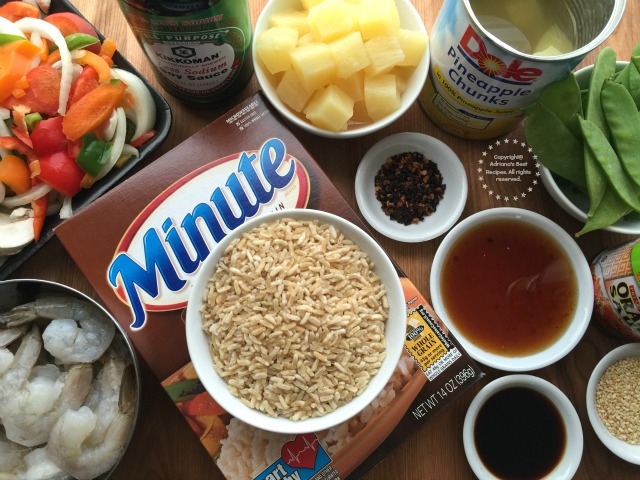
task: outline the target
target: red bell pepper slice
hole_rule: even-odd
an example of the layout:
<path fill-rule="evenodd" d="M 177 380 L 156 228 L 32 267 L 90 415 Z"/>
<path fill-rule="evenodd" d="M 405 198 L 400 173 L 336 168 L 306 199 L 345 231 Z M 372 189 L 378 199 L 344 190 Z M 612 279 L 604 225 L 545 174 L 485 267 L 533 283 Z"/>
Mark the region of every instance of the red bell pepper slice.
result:
<path fill-rule="evenodd" d="M 6 136 L 0 136 L 0 147 L 9 150 L 13 150 L 27 157 L 30 162 L 37 159 L 37 155 L 34 150 L 26 145 L 16 137 Z"/>
<path fill-rule="evenodd" d="M 39 158 L 40 168 L 40 172 L 38 178 L 49 185 L 58 192 L 68 196 L 74 196 L 81 190 L 81 182 L 85 174 L 75 160 L 69 156 L 66 150 Z"/>
<path fill-rule="evenodd" d="M 49 204 L 49 195 L 47 194 L 37 199 L 32 201 L 31 204 L 34 214 L 34 221 L 33 225 L 34 233 L 34 239 L 36 243 L 39 240 L 44 224 Z M 32 186 L 35 186 L 40 182 L 36 179 L 32 179 Z"/>
<path fill-rule="evenodd" d="M 11 110 L 19 105 L 23 105 L 29 108 L 31 112 L 37 112 L 51 116 L 56 115 L 58 110 L 61 75 L 59 71 L 48 65 L 41 65 L 29 71 L 26 75 L 28 81 L 29 87 L 24 90 L 25 95 L 19 98 L 9 95 L 1 105 Z"/>
<path fill-rule="evenodd" d="M 63 116 L 58 116 L 42 120 L 38 122 L 31 133 L 30 137 L 33 147 L 34 152 L 40 157 L 67 150 L 67 139 L 62 130 L 62 126 Z"/>
<path fill-rule="evenodd" d="M 69 99 L 67 106 L 68 108 L 92 90 L 98 87 L 99 83 L 99 76 L 97 71 L 90 65 L 85 65 L 81 73 L 73 82 L 70 90 Z"/>

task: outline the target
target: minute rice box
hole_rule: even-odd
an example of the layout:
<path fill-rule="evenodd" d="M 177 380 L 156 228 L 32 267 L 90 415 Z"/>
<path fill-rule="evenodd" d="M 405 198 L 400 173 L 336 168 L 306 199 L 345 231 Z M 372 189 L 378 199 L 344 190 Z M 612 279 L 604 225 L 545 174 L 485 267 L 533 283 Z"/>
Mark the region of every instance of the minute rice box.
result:
<path fill-rule="evenodd" d="M 392 450 L 463 393 L 484 375 L 442 322 L 418 290 L 396 265 L 405 296 L 407 318 L 404 351 L 393 375 L 379 396 L 357 416 L 330 429 L 313 433 L 282 435 L 251 427 L 224 411 L 206 392 L 190 363 L 182 317 L 194 278 L 211 248 L 247 219 L 278 209 L 311 208 L 336 214 L 367 230 L 364 224 L 313 159 L 258 92 L 72 217 L 55 229 L 58 237 L 130 338 L 227 479 L 232 480 L 265 480 L 280 478 L 330 480 L 360 478 Z M 97 218 L 109 230 L 95 228 Z"/>

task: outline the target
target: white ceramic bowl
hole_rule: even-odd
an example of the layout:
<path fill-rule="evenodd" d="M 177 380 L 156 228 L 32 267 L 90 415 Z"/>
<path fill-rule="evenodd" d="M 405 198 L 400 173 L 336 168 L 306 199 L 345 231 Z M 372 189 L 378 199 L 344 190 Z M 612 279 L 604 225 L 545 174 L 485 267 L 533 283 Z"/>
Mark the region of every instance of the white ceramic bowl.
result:
<path fill-rule="evenodd" d="M 191 360 L 199 378 L 212 397 L 231 415 L 255 427 L 269 431 L 292 434 L 320 431 L 343 422 L 356 415 L 372 401 L 387 383 L 399 361 L 404 343 L 404 335 L 406 328 L 406 311 L 404 295 L 396 269 L 384 250 L 365 232 L 350 222 L 330 213 L 307 209 L 292 209 L 263 214 L 252 219 L 239 227 L 217 244 L 202 264 L 193 285 L 186 312 L 186 337 Z M 283 417 L 273 417 L 244 405 L 237 397 L 231 394 L 225 381 L 216 373 L 207 338 L 202 329 L 200 310 L 203 302 L 202 297 L 208 281 L 213 274 L 221 255 L 230 243 L 247 231 L 264 223 L 274 221 L 279 218 L 291 218 L 308 221 L 317 220 L 322 224 L 331 224 L 366 252 L 374 265 L 374 270 L 380 278 L 386 289 L 389 306 L 389 318 L 386 324 L 385 331 L 387 354 L 380 369 L 363 392 L 347 404 L 323 416 L 310 418 L 302 421 L 293 421 Z"/>
<path fill-rule="evenodd" d="M 530 371 L 545 367 L 558 361 L 570 352 L 582 338 L 589 324 L 593 308 L 594 294 L 592 278 L 588 262 L 575 240 L 558 225 L 547 218 L 535 212 L 520 208 L 503 207 L 480 211 L 459 222 L 445 237 L 437 250 L 431 267 L 430 280 L 430 291 L 434 309 L 468 352 L 472 358 L 485 365 L 505 371 L 519 372 Z M 575 314 L 564 334 L 544 350 L 534 354 L 519 356 L 503 356 L 486 350 L 477 346 L 461 332 L 445 308 L 441 291 L 440 275 L 445 261 L 452 247 L 461 236 L 480 224 L 498 219 L 503 219 L 526 223 L 541 229 L 556 239 L 558 246 L 564 250 L 575 271 L 578 285 L 578 296 Z"/>
<path fill-rule="evenodd" d="M 405 242 L 420 242 L 436 238 L 451 228 L 459 218 L 465 206 L 468 190 L 467 176 L 463 166 L 455 152 L 440 140 L 420 133 L 409 132 L 392 135 L 378 142 L 367 151 L 360 163 L 355 177 L 355 195 L 361 213 L 372 227 L 382 234 L 392 239 Z M 393 220 L 382 211 L 380 201 L 376 198 L 374 188 L 375 176 L 388 157 L 405 152 L 418 152 L 436 163 L 446 186 L 444 194 L 435 212 L 418 223 L 406 226 Z"/>
<path fill-rule="evenodd" d="M 586 222 L 589 209 L 589 200 L 587 196 L 569 184 L 569 182 L 557 177 L 551 173 L 552 172 L 541 164 L 540 169 L 541 180 L 548 193 L 553 199 L 563 210 L 576 219 L 582 222 Z M 628 218 L 622 218 L 613 224 L 602 229 L 616 233 L 636 235 L 640 234 L 640 221 Z M 581 89 L 587 89 L 593 69 L 593 65 L 589 65 L 575 72 L 576 80 Z M 624 67 L 628 62 L 624 62 L 618 61 L 617 66 L 618 70 Z"/>
<path fill-rule="evenodd" d="M 593 428 L 599 438 L 606 447 L 617 456 L 631 463 L 640 465 L 640 445 L 633 445 L 623 441 L 614 436 L 606 427 L 601 420 L 595 404 L 596 394 L 596 388 L 601 377 L 608 367 L 620 360 L 631 357 L 640 357 L 640 343 L 630 343 L 616 348 L 603 357 L 596 366 L 590 378 L 587 388 L 586 397 L 588 417 Z"/>
<path fill-rule="evenodd" d="M 415 102 L 427 77 L 431 51 L 427 49 L 422 59 L 406 83 L 406 88 L 402 95 L 400 109 L 373 123 L 353 127 L 344 132 L 334 132 L 319 128 L 302 118 L 281 101 L 275 91 L 276 86 L 272 84 L 270 75 L 266 72 L 255 51 L 255 39 L 268 28 L 269 18 L 275 13 L 287 9 L 301 9 L 300 0 L 269 0 L 257 19 L 254 30 L 253 57 L 255 76 L 264 94 L 277 111 L 288 121 L 304 130 L 317 135 L 330 138 L 351 138 L 363 136 L 377 131 L 392 123 L 405 113 Z M 420 15 L 410 0 L 396 0 L 401 26 L 410 30 L 426 32 L 426 28 Z"/>
<path fill-rule="evenodd" d="M 566 435 L 566 447 L 561 459 L 555 468 L 544 478 L 553 479 L 571 479 L 579 467 L 583 451 L 583 433 L 579 418 L 572 404 L 562 391 L 546 380 L 530 375 L 508 375 L 493 381 L 485 386 L 475 397 L 468 408 L 463 425 L 463 441 L 466 457 L 475 475 L 481 480 L 498 480 L 483 463 L 476 449 L 474 436 L 475 424 L 479 411 L 488 399 L 499 391 L 509 388 L 518 387 L 529 388 L 538 392 L 548 398 L 556 407 L 564 422 Z"/>

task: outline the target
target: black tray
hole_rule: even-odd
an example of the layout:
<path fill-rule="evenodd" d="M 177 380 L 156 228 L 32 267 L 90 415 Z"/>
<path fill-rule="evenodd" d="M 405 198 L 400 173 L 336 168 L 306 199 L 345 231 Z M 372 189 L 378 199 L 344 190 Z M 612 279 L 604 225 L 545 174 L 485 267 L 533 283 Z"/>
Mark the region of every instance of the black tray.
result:
<path fill-rule="evenodd" d="M 72 205 L 73 211 L 77 212 L 94 201 L 114 186 L 121 180 L 138 164 L 146 158 L 163 143 L 167 136 L 171 126 L 172 116 L 169 104 L 158 92 L 120 53 L 116 52 L 113 56 L 114 63 L 119 68 L 135 74 L 142 80 L 150 91 L 156 105 L 157 115 L 155 127 L 156 134 L 142 146 L 138 148 L 140 156 L 129 159 L 121 168 L 114 168 L 109 173 L 90 188 L 83 190 L 73 197 Z M 5 279 L 51 239 L 54 234 L 54 228 L 64 221 L 57 215 L 51 215 L 46 218 L 39 242 L 33 242 L 24 248 L 18 253 L 9 257 L 0 267 L 0 280 Z M 86 19 L 68 0 L 52 0 L 49 13 L 66 12 L 72 12 Z M 99 31 L 98 33 L 102 41 L 105 37 Z"/>

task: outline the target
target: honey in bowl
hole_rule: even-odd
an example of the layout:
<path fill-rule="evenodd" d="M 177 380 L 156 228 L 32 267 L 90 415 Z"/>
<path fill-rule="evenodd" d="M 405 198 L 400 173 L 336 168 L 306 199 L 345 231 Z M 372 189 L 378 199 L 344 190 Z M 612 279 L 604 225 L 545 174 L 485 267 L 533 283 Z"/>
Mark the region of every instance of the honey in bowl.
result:
<path fill-rule="evenodd" d="M 466 232 L 455 242 L 443 263 L 440 279 L 443 305 L 452 322 L 468 340 L 483 350 L 500 355 L 513 357 L 530 355 L 542 351 L 562 336 L 575 314 L 578 296 L 578 284 L 575 272 L 565 251 L 551 235 L 528 223 L 506 219 L 495 219 L 478 225 Z"/>

